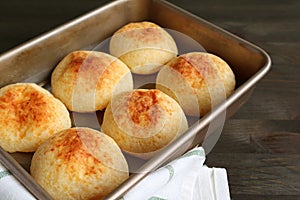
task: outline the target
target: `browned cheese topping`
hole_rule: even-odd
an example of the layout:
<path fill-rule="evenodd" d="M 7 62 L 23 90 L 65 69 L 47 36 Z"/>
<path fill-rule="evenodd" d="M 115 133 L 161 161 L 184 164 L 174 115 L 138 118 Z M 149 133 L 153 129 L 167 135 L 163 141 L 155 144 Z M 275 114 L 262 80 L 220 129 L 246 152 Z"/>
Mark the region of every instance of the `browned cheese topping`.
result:
<path fill-rule="evenodd" d="M 82 163 L 92 162 L 96 164 L 96 165 L 100 163 L 100 160 L 95 157 L 96 156 L 92 154 L 92 150 L 96 148 L 100 148 L 98 138 L 96 138 L 89 132 L 82 129 L 69 129 L 67 134 L 63 134 L 55 138 L 52 142 L 53 146 L 50 150 L 45 152 L 45 154 L 56 151 L 56 159 L 60 160 L 68 166 L 72 170 L 76 170 L 76 166 L 78 166 Z M 87 167 L 86 170 L 85 175 L 97 174 L 95 167 Z M 97 170 L 102 170 L 105 168 L 97 168 Z M 61 167 L 61 165 L 58 165 L 57 168 Z M 91 151 L 87 150 L 91 148 Z"/>
<path fill-rule="evenodd" d="M 52 120 L 51 119 L 46 97 L 42 94 L 28 86 L 24 87 L 25 86 L 19 86 L 16 88 L 7 90 L 5 94 L 0 97 L 0 109 L 4 109 L 7 113 L 11 113 L 9 118 L 3 120 L 10 120 L 3 123 L 10 124 L 16 127 L 21 127 L 25 125 L 35 123 L 38 127 L 38 124 L 47 122 Z M 20 135 L 21 138 L 26 135 Z"/>
<path fill-rule="evenodd" d="M 150 112 L 150 108 L 154 105 L 158 103 L 158 96 L 157 98 L 158 91 L 154 90 L 144 91 L 137 90 L 132 93 L 129 102 L 129 107 L 130 115 L 134 123 L 138 124 L 141 126 L 148 126 L 151 121 L 151 115 L 153 120 L 158 119 L 152 116 L 155 116 L 153 114 L 155 113 Z M 158 122 L 151 122 L 155 124 Z"/>

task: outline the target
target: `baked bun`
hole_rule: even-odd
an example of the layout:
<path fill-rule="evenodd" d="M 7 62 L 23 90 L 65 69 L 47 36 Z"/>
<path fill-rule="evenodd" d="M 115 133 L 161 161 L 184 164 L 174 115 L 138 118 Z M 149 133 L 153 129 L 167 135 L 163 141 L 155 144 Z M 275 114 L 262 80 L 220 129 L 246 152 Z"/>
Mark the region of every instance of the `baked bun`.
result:
<path fill-rule="evenodd" d="M 137 89 L 133 91 L 121 93 L 113 97 L 104 114 L 102 126 L 101 125 L 102 131 L 112 137 L 117 143 L 123 151 L 141 158 L 149 158 L 168 144 L 185 131 L 188 127 L 187 120 L 182 110 L 176 101 L 167 95 L 160 91 L 155 89 Z"/>
<path fill-rule="evenodd" d="M 46 140 L 54 134 L 60 131 L 71 127 L 71 122 L 68 110 L 67 109 L 62 102 L 57 99 L 45 89 L 33 83 L 19 83 L 6 86 L 0 89 L 0 146 L 5 150 L 9 152 L 33 152 L 42 142 Z"/>
<path fill-rule="evenodd" d="M 156 88 L 166 93 L 178 101 L 185 113 L 185 114 L 195 116 L 202 116 L 209 112 L 212 108 L 224 100 L 234 91 L 235 85 L 235 76 L 228 64 L 223 60 L 217 56 L 209 53 L 199 52 L 192 52 L 190 53 L 184 54 L 172 60 L 164 67 L 161 70 L 158 74 L 156 82 Z"/>
<path fill-rule="evenodd" d="M 101 199 L 114 189 L 126 179 L 129 177 L 128 166 L 126 161 L 122 153 L 116 143 L 108 136 L 98 131 L 88 128 L 72 128 L 63 131 L 57 134 L 42 144 L 33 155 L 30 170 L 32 177 L 56 200 L 66 200 Z"/>
<path fill-rule="evenodd" d="M 113 92 L 117 93 L 124 90 L 132 90 L 133 84 L 132 76 L 127 66 L 117 58 L 105 53 L 93 51 L 76 51 L 69 54 L 57 65 L 52 74 L 51 80 L 52 88 L 52 93 L 64 103 L 70 111 L 83 112 L 91 112 L 104 109 L 110 100 Z"/>
<path fill-rule="evenodd" d="M 150 74 L 158 71 L 161 66 L 176 56 L 178 53 L 177 47 L 175 42 L 171 35 L 159 26 L 153 23 L 144 21 L 146 22 L 142 22 L 130 23 L 124 26 L 115 32 L 111 39 L 110 44 L 110 53 L 126 63 L 132 72 L 138 74 Z"/>

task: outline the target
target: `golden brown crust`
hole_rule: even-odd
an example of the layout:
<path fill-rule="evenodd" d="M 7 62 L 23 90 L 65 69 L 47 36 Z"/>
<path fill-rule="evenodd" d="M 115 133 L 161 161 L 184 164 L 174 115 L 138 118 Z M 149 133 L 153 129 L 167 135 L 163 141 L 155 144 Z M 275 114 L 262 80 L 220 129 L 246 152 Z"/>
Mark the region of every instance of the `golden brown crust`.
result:
<path fill-rule="evenodd" d="M 110 44 L 110 53 L 126 63 L 133 73 L 142 74 L 150 74 L 155 72 L 159 70 L 161 66 L 177 55 L 178 51 L 175 42 L 170 34 L 158 25 L 151 22 L 144 21 L 140 22 L 130 23 L 122 27 L 114 33 L 111 39 Z"/>
<path fill-rule="evenodd" d="M 137 90 L 133 92 L 132 91 L 128 104 L 128 109 L 130 113 L 131 119 L 132 117 L 133 122 L 138 124 L 141 126 L 147 126 L 151 121 L 150 117 L 151 113 L 150 112 L 150 108 L 154 105 L 158 103 L 158 99 L 157 95 L 158 91 L 156 90 L 145 91 L 141 90 Z M 156 123 L 158 122 L 154 122 L 152 123 Z"/>
<path fill-rule="evenodd" d="M 215 55 L 210 53 L 198 52 L 193 52 L 182 55 L 180 55 L 184 58 L 198 71 L 200 75 L 203 79 L 205 83 L 206 87 L 207 87 L 210 93 L 214 92 L 212 87 L 222 87 L 225 93 L 225 98 L 230 95 L 233 91 L 235 86 L 235 77 L 229 65 L 223 60 L 219 57 Z M 192 86 L 195 88 L 202 88 L 198 86 L 195 86 L 197 87 Z"/>
<path fill-rule="evenodd" d="M 61 160 L 64 164 L 68 164 L 70 168 L 70 169 L 74 169 L 74 166 L 78 165 L 82 160 L 83 159 L 91 159 L 95 164 L 99 164 L 99 160 L 94 157 L 90 152 L 86 151 L 83 151 L 84 147 L 82 139 L 84 138 L 86 142 L 85 144 L 89 144 L 96 141 L 89 132 L 84 130 L 78 129 L 69 129 L 65 135 L 60 135 L 54 140 L 52 140 L 52 148 L 51 148 L 47 151 L 45 151 L 45 155 L 48 153 L 54 152 L 54 151 L 59 153 L 55 154 L 54 158 L 57 159 Z M 89 175 L 91 173 L 96 174 L 90 170 L 88 170 L 85 174 L 85 175 Z M 56 170 L 59 170 L 60 165 L 59 167 L 58 165 Z"/>
<path fill-rule="evenodd" d="M 117 142 L 121 149 L 131 154 L 144 158 L 148 158 L 154 154 L 155 152 L 160 150 L 181 134 L 187 129 L 187 122 L 182 110 L 175 100 L 158 90 L 154 89 L 137 89 L 132 92 L 124 93 L 115 96 L 107 108 L 104 114 L 103 122 L 101 127 L 103 132 L 111 136 Z"/>
<path fill-rule="evenodd" d="M 114 34 L 117 34 L 125 32 L 132 30 L 138 29 L 155 28 L 159 28 L 161 27 L 156 24 L 151 22 L 145 21 L 141 21 L 143 22 L 134 22 L 127 24 L 115 32 Z"/>
<path fill-rule="evenodd" d="M 202 116 L 209 112 L 213 107 L 228 97 L 233 91 L 235 87 L 235 78 L 233 72 L 226 62 L 217 56 L 209 53 L 199 52 L 193 52 L 181 55 L 169 62 L 164 69 L 160 71 L 157 77 L 157 88 L 175 98 L 180 104 L 187 115 Z M 173 83 L 178 84 L 176 89 Z M 180 79 L 181 83 L 177 83 Z M 178 73 L 174 73 L 175 70 Z"/>
<path fill-rule="evenodd" d="M 59 100 L 55 98 L 47 91 L 36 84 L 24 83 L 15 84 L 9 85 L 0 89 L 0 133 L 1 131 L 0 143 L 3 148 L 10 152 L 21 151 L 28 152 L 35 151 L 37 146 L 54 134 L 64 129 L 72 127 L 68 111 L 64 105 Z"/>
<path fill-rule="evenodd" d="M 6 118 L 4 123 L 14 123 L 14 127 L 22 127 L 26 125 L 34 123 L 38 126 L 42 123 L 48 123 L 50 119 L 48 111 L 51 106 L 47 103 L 49 102 L 48 97 L 36 90 L 32 90 L 31 85 L 16 85 L 16 87 L 12 87 L 7 90 L 0 98 L 0 108 L 5 110 L 9 113 L 14 113 L 13 120 Z M 20 133 L 20 138 L 24 137 L 24 133 Z"/>
<path fill-rule="evenodd" d="M 120 82 L 124 81 L 124 88 L 129 90 L 132 89 L 132 79 L 129 68 L 118 59 L 108 54 L 91 51 L 75 51 L 66 56 L 56 67 L 52 74 L 51 82 L 53 94 L 64 102 L 70 111 L 85 112 L 90 112 L 104 109 L 107 105 L 116 87 Z"/>
<path fill-rule="evenodd" d="M 143 22 L 136 22 L 130 23 L 122 27 L 113 34 L 116 35 L 120 35 L 124 34 L 127 37 L 139 42 L 148 44 L 151 43 L 156 43 L 158 44 L 166 41 L 162 41 L 162 38 L 167 37 L 172 40 L 172 37 L 164 31 L 161 27 L 154 23 L 146 21 L 141 21 Z"/>
<path fill-rule="evenodd" d="M 199 70 L 198 70 L 190 63 L 184 58 L 183 57 L 179 57 L 174 59 L 170 63 L 166 64 L 171 67 L 177 71 L 189 82 L 191 86 L 195 88 L 200 87 L 203 83 L 204 80 Z"/>
<path fill-rule="evenodd" d="M 128 177 L 128 167 L 126 161 L 119 148 L 113 140 L 104 134 L 89 128 L 71 128 L 57 134 L 49 140 L 41 145 L 36 152 L 33 157 L 30 171 L 35 180 L 51 194 L 54 199 L 90 199 L 96 197 L 104 197 Z"/>

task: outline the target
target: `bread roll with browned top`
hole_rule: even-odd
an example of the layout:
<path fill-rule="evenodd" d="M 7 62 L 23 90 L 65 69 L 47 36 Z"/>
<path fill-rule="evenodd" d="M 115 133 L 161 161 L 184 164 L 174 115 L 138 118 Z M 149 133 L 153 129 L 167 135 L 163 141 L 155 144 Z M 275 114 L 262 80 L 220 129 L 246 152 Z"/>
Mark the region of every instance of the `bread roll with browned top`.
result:
<path fill-rule="evenodd" d="M 167 145 L 184 132 L 188 127 L 187 120 L 183 112 L 178 103 L 167 95 L 160 91 L 155 89 L 137 89 L 133 91 L 121 93 L 113 97 L 111 102 L 105 111 L 102 126 L 101 125 L 102 131 L 112 137 L 117 143 L 123 151 L 138 157 L 146 159 L 150 157 Z"/>
<path fill-rule="evenodd" d="M 83 112 L 91 112 L 104 109 L 107 105 L 113 93 L 117 93 L 123 91 L 132 90 L 133 86 L 133 82 L 131 73 L 128 67 L 120 60 L 108 54 L 94 51 L 76 51 L 69 54 L 57 65 L 52 74 L 51 80 L 52 88 L 52 93 L 64 103 L 70 111 Z"/>
<path fill-rule="evenodd" d="M 157 77 L 156 82 L 156 87 L 178 101 L 185 113 L 185 114 L 195 116 L 202 116 L 210 111 L 217 105 L 228 97 L 234 91 L 235 85 L 235 77 L 233 72 L 228 64 L 218 56 L 209 53 L 199 52 L 192 52 L 190 53 L 184 54 L 172 60 L 162 68 Z"/>
<path fill-rule="evenodd" d="M 143 21 L 145 22 L 138 22 L 130 23 L 122 27 L 114 33 L 111 39 L 110 44 L 110 53 L 118 58 L 128 65 L 132 72 L 138 74 L 150 74 L 158 71 L 161 66 L 176 56 L 178 52 L 176 44 L 174 40 L 170 34 L 162 28 L 156 24 L 151 22 Z"/>
<path fill-rule="evenodd" d="M 88 128 L 80 128 L 68 129 L 57 134 L 42 144 L 35 153 L 32 159 L 30 170 L 32 177 L 56 200 L 82 200 L 95 199 L 100 200 L 128 178 L 129 175 L 127 163 L 122 153 L 116 143 L 108 136 L 98 131 Z"/>
<path fill-rule="evenodd" d="M 60 131 L 71 127 L 71 122 L 68 110 L 67 109 L 62 102 L 57 99 L 45 89 L 33 83 L 19 83 L 8 85 L 0 89 L 0 146 L 5 150 L 9 152 L 33 152 L 43 142 L 56 133 Z"/>

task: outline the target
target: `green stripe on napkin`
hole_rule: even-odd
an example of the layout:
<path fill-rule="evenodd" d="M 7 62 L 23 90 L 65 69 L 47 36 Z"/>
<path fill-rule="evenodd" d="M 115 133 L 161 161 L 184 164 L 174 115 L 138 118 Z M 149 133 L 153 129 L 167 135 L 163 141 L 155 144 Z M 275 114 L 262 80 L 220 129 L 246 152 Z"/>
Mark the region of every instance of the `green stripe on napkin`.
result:
<path fill-rule="evenodd" d="M 179 158 L 184 158 L 189 157 L 195 155 L 203 157 L 205 157 L 205 152 L 198 149 L 197 149 L 190 151 L 185 154 Z"/>
<path fill-rule="evenodd" d="M 168 199 L 164 199 L 162 198 L 153 196 L 148 199 L 149 200 L 166 200 Z"/>
<path fill-rule="evenodd" d="M 7 176 L 11 175 L 11 173 L 7 170 L 3 171 L 1 171 L 0 174 L 0 179 L 1 179 Z"/>
<path fill-rule="evenodd" d="M 168 182 L 171 180 L 174 174 L 174 169 L 171 165 L 168 165 L 164 167 L 169 171 L 169 178 Z"/>

